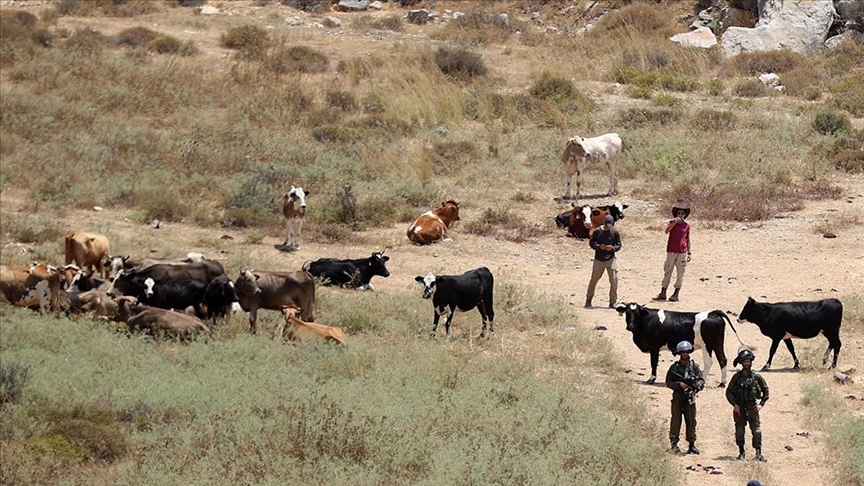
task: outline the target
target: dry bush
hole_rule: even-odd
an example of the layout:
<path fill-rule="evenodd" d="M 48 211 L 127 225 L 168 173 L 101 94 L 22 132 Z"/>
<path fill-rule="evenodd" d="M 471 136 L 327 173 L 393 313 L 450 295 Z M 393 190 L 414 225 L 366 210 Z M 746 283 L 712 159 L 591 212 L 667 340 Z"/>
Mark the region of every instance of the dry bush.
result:
<path fill-rule="evenodd" d="M 665 38 L 675 34 L 678 28 L 673 19 L 662 9 L 647 3 L 633 3 L 618 10 L 610 11 L 597 22 L 594 29 L 589 31 L 588 36 L 594 38 L 629 38 L 645 36 L 657 36 Z"/>
<path fill-rule="evenodd" d="M 733 89 L 733 93 L 738 96 L 754 98 L 759 97 L 764 97 L 770 95 L 771 93 L 770 89 L 757 79 L 745 79 L 736 83 Z"/>
<path fill-rule="evenodd" d="M 551 101 L 558 107 L 565 111 L 579 113 L 588 113 L 595 107 L 595 103 L 589 98 L 580 92 L 571 80 L 563 76 L 544 71 L 528 90 L 531 96 L 538 99 Z"/>
<path fill-rule="evenodd" d="M 384 17 L 364 16 L 357 16 L 352 18 L 351 25 L 354 29 L 363 30 L 371 29 L 380 30 L 386 30 L 396 32 L 402 32 L 404 29 L 404 24 L 401 17 L 396 15 L 389 15 Z"/>
<path fill-rule="evenodd" d="M 499 13 L 492 13 L 480 10 L 464 11 L 464 15 L 449 22 L 440 30 L 430 36 L 434 39 L 448 41 L 471 46 L 483 46 L 495 43 L 505 43 L 513 31 L 520 30 L 525 30 L 528 26 L 511 16 L 506 18 Z"/>
<path fill-rule="evenodd" d="M 325 100 L 327 105 L 334 108 L 337 108 L 345 112 L 353 112 L 357 107 L 357 102 L 356 97 L 353 92 L 340 90 L 328 90 L 325 94 Z"/>
<path fill-rule="evenodd" d="M 693 115 L 692 120 L 692 126 L 704 131 L 709 131 L 730 130 L 736 127 L 737 121 L 737 117 L 734 112 L 718 110 L 707 108 L 697 110 Z"/>
<path fill-rule="evenodd" d="M 816 145 L 810 152 L 816 159 L 827 160 L 830 165 L 840 170 L 851 173 L 860 173 L 864 172 L 864 130 L 858 130 L 850 131 L 840 136 Z"/>
<path fill-rule="evenodd" d="M 709 94 L 713 96 L 718 96 L 724 93 L 725 87 L 722 81 L 718 79 L 712 79 L 706 83 L 706 88 Z"/>
<path fill-rule="evenodd" d="M 116 35 L 115 42 L 119 45 L 123 45 L 131 47 L 140 47 L 146 45 L 156 39 L 160 34 L 148 28 L 140 26 L 125 29 Z"/>
<path fill-rule="evenodd" d="M 30 368 L 25 364 L 13 361 L 4 361 L 0 366 L 0 407 L 6 404 L 16 403 L 20 398 L 25 385 L 30 375 Z"/>
<path fill-rule="evenodd" d="M 461 47 L 441 46 L 435 51 L 434 60 L 435 64 L 443 74 L 459 82 L 470 82 L 476 77 L 485 75 L 488 72 L 481 56 L 467 49 Z"/>
<path fill-rule="evenodd" d="M 812 62 L 806 56 L 786 50 L 746 53 L 742 53 L 732 57 L 728 60 L 724 70 L 725 74 L 729 76 L 750 76 L 768 73 L 782 73 L 790 71 L 801 65 L 805 65 Z"/>
<path fill-rule="evenodd" d="M 529 223 L 505 206 L 501 208 L 486 208 L 480 218 L 466 222 L 463 228 L 466 233 L 506 240 L 518 243 L 535 240 L 539 237 L 549 233 L 538 225 Z"/>
<path fill-rule="evenodd" d="M 320 13 L 326 11 L 328 8 L 328 0 L 280 0 L 281 4 L 289 6 L 296 9 L 312 13 Z"/>
<path fill-rule="evenodd" d="M 343 59 L 339 61 L 336 68 L 336 72 L 341 75 L 347 75 L 354 86 L 358 85 L 361 80 L 370 78 L 374 72 L 385 63 L 379 56 L 366 56 L 368 57 Z"/>
<path fill-rule="evenodd" d="M 238 50 L 243 55 L 250 58 L 263 58 L 266 50 L 270 43 L 269 35 L 267 31 L 260 27 L 248 24 L 243 26 L 234 27 L 221 35 L 220 40 L 221 45 L 226 48 Z"/>
<path fill-rule="evenodd" d="M 198 54 L 199 50 L 192 40 L 183 42 L 173 36 L 161 35 L 148 44 L 147 49 L 154 52 L 162 54 L 177 54 L 183 56 L 190 56 Z"/>
<path fill-rule="evenodd" d="M 328 143 L 347 143 L 362 140 L 358 130 L 347 126 L 335 124 L 324 124 L 316 127 L 312 129 L 311 134 L 312 138 L 319 142 Z"/>
<path fill-rule="evenodd" d="M 308 46 L 297 45 L 288 47 L 283 46 L 275 49 L 265 59 L 264 64 L 268 70 L 278 74 L 283 74 L 299 72 L 300 73 L 319 73 L 326 72 L 328 68 L 329 62 L 328 58 L 322 53 Z"/>
<path fill-rule="evenodd" d="M 849 75 L 834 83 L 830 87 L 830 91 L 832 95 L 831 102 L 835 107 L 846 111 L 857 117 L 864 116 L 864 69 L 860 68 L 858 72 Z"/>
<path fill-rule="evenodd" d="M 682 100 L 674 96 L 662 93 L 650 99 L 653 106 L 661 106 L 673 108 L 676 107 L 680 107 L 682 104 Z"/>
<path fill-rule="evenodd" d="M 439 142 L 424 151 L 424 159 L 431 164 L 436 175 L 452 175 L 456 173 L 461 169 L 472 164 L 476 164 L 480 156 L 480 151 L 476 145 L 470 141 Z"/>
<path fill-rule="evenodd" d="M 847 115 L 841 112 L 833 111 L 822 111 L 815 114 L 811 124 L 812 128 L 818 133 L 825 135 L 830 135 L 835 136 L 847 132 L 851 130 L 851 123 Z"/>
<path fill-rule="evenodd" d="M 681 120 L 685 113 L 682 109 L 676 109 L 672 108 L 664 109 L 640 108 L 632 108 L 624 110 L 619 110 L 617 114 L 617 123 L 629 129 L 634 129 L 650 125 L 664 126 L 676 123 Z"/>
<path fill-rule="evenodd" d="M 53 6 L 60 16 L 71 16 L 84 17 L 95 16 L 99 14 L 111 17 L 129 17 L 151 13 L 158 11 L 160 7 L 160 3 L 152 0 L 58 0 Z"/>

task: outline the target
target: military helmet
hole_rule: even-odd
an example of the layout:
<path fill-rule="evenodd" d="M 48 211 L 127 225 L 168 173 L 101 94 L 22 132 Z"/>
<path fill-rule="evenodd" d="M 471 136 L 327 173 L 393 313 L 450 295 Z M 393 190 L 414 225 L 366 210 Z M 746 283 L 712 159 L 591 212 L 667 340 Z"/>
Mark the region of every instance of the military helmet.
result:
<path fill-rule="evenodd" d="M 682 341 L 677 344 L 676 349 L 676 354 L 680 354 L 682 352 L 691 352 L 693 351 L 693 347 L 691 343 L 687 341 Z"/>
<path fill-rule="evenodd" d="M 755 356 L 753 352 L 749 349 L 745 349 L 741 350 L 738 355 L 733 362 L 733 366 L 737 366 L 739 364 L 743 364 L 743 361 L 748 360 L 752 361 L 755 360 Z"/>

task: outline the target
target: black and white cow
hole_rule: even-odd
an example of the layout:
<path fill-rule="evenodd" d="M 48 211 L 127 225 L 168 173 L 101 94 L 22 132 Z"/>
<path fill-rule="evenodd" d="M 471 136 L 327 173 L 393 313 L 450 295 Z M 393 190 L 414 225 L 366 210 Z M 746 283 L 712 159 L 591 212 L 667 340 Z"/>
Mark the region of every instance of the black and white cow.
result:
<path fill-rule="evenodd" d="M 234 313 L 233 309 L 234 305 L 239 302 L 239 298 L 236 292 L 233 281 L 232 282 L 226 273 L 215 278 L 208 283 L 204 293 L 202 306 L 202 310 L 206 317 L 215 325 L 217 318 L 222 318 L 223 322 L 227 322 Z"/>
<path fill-rule="evenodd" d="M 439 321 L 441 315 L 447 314 L 445 325 L 445 332 L 449 336 L 453 316 L 456 311 L 467 312 L 476 307 L 479 311 L 483 320 L 481 338 L 486 337 L 486 329 L 488 324 L 490 335 L 494 335 L 493 289 L 494 283 L 493 276 L 487 267 L 481 267 L 459 275 L 452 276 L 428 274 L 424 276 L 417 276 L 414 280 L 424 284 L 423 299 L 432 298 L 434 315 L 431 336 L 435 336 Z"/>
<path fill-rule="evenodd" d="M 768 360 L 763 370 L 770 369 L 772 360 L 781 340 L 785 343 L 794 360 L 794 369 L 800 369 L 800 363 L 795 353 L 792 338 L 807 339 L 812 338 L 821 333 L 828 339 L 828 347 L 823 356 L 823 366 L 827 361 L 829 353 L 833 348 L 833 360 L 829 369 L 835 369 L 841 345 L 839 334 L 842 319 L 843 307 L 841 302 L 835 298 L 806 302 L 760 303 L 749 297 L 738 317 L 738 323 L 746 321 L 756 324 L 762 334 L 772 339 Z"/>
<path fill-rule="evenodd" d="M 139 302 L 153 307 L 170 310 L 174 309 L 183 311 L 190 307 L 194 309 L 195 315 L 200 318 L 205 318 L 201 308 L 207 284 L 199 280 L 192 279 L 176 280 L 169 280 L 161 282 L 157 282 L 148 277 L 144 282 L 144 293 L 137 295 Z"/>
<path fill-rule="evenodd" d="M 339 285 L 346 288 L 375 290 L 370 281 L 373 276 L 389 277 L 390 273 L 386 267 L 386 262 L 389 261 L 389 256 L 384 256 L 383 252 L 374 252 L 371 256 L 363 259 L 343 260 L 332 258 L 325 258 L 304 263 L 302 270 L 307 271 L 315 277 L 322 279 L 325 285 Z"/>
<path fill-rule="evenodd" d="M 678 343 L 685 340 L 693 344 L 695 349 L 702 349 L 703 359 L 704 375 L 708 376 L 712 364 L 711 357 L 712 353 L 716 354 L 716 358 L 721 370 L 721 380 L 719 386 L 724 387 L 726 383 L 726 368 L 727 360 L 724 349 L 725 325 L 727 321 L 737 337 L 737 332 L 726 314 L 721 310 L 705 311 L 697 313 L 668 311 L 660 309 L 651 309 L 635 303 L 629 303 L 615 308 L 619 313 L 626 316 L 626 327 L 633 335 L 633 341 L 642 352 L 650 354 L 651 366 L 651 374 L 648 383 L 655 383 L 660 349 L 665 346 L 674 353 Z"/>

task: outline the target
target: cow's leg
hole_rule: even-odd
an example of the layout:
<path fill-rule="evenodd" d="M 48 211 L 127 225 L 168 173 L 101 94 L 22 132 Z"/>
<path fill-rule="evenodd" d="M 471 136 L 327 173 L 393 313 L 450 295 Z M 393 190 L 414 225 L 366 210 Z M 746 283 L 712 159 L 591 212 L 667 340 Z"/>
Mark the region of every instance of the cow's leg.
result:
<path fill-rule="evenodd" d="M 576 194 L 575 199 L 578 200 L 581 196 L 581 186 L 583 182 L 584 178 L 584 162 L 580 160 L 579 166 L 577 170 L 576 177 Z"/>
<path fill-rule="evenodd" d="M 716 351 L 717 360 L 721 370 L 721 381 L 718 387 L 723 388 L 726 386 L 727 381 L 726 379 L 727 371 L 726 369 L 728 361 L 725 355 L 725 352 L 722 346 L 718 349 Z"/>
<path fill-rule="evenodd" d="M 249 309 L 250 326 L 250 330 L 253 335 L 257 333 L 257 307 L 253 307 Z"/>
<path fill-rule="evenodd" d="M 769 357 L 767 362 L 765 366 L 763 366 L 762 370 L 768 370 L 771 368 L 771 364 L 773 360 L 774 354 L 775 354 L 780 342 L 780 339 L 772 339 L 772 343 L 769 352 Z"/>
<path fill-rule="evenodd" d="M 486 337 L 486 333 L 487 325 L 488 324 L 490 330 L 490 334 L 494 336 L 494 330 L 493 326 L 492 319 L 489 314 L 489 311 L 486 307 L 485 302 L 481 302 L 478 308 L 482 318 L 482 328 L 481 333 L 479 337 L 482 338 Z"/>
<path fill-rule="evenodd" d="M 435 337 L 440 318 L 440 314 L 438 313 L 437 309 L 433 309 L 433 327 L 430 338 L 431 337 Z"/>
<path fill-rule="evenodd" d="M 448 314 L 447 318 L 445 322 L 445 333 L 449 338 L 450 334 L 451 326 L 453 317 L 455 313 L 455 309 L 451 308 Z"/>
<path fill-rule="evenodd" d="M 794 346 L 791 338 L 787 338 L 789 339 L 784 339 L 784 343 L 792 356 L 794 361 L 794 370 L 800 370 L 800 364 L 798 359 L 794 350 Z"/>
<path fill-rule="evenodd" d="M 571 195 L 571 187 L 573 174 L 569 174 L 568 173 L 565 193 L 563 197 L 564 200 L 568 200 L 572 198 Z"/>
<path fill-rule="evenodd" d="M 294 248 L 297 249 L 300 247 L 300 240 L 301 232 L 304 220 L 303 218 L 299 218 L 296 223 L 295 228 L 295 235 Z"/>
<path fill-rule="evenodd" d="M 617 161 L 613 159 L 610 159 L 608 165 L 610 173 L 610 186 L 607 196 L 611 196 L 617 194 Z"/>
<path fill-rule="evenodd" d="M 650 352 L 651 374 L 647 382 L 649 384 L 655 383 L 657 376 L 657 370 L 659 359 L 659 350 Z"/>
<path fill-rule="evenodd" d="M 834 353 L 832 363 L 829 369 L 833 369 L 837 366 L 837 361 L 841 344 L 839 337 L 839 329 L 835 335 L 833 332 L 831 336 L 826 335 L 826 338 L 828 338 L 829 344 L 827 348 L 823 357 L 823 366 L 827 361 L 829 352 L 833 349 Z"/>
<path fill-rule="evenodd" d="M 707 382 L 710 371 L 713 365 L 712 358 L 708 350 L 708 346 L 704 344 L 701 350 L 703 359 L 703 375 Z"/>

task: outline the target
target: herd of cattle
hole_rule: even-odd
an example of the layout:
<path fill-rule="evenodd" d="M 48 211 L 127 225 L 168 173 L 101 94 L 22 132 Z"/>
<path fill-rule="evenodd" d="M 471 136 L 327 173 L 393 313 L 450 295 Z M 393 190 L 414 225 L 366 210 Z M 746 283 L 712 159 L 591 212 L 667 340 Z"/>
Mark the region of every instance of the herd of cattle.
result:
<path fill-rule="evenodd" d="M 73 231 L 66 235 L 64 245 L 66 264 L 63 268 L 44 264 L 0 265 L 0 297 L 3 301 L 48 312 L 83 313 L 127 323 L 129 329 L 174 334 L 185 340 L 202 333 L 209 335 L 211 326 L 241 310 L 248 313 L 251 332 L 256 333 L 259 309 L 282 311 L 284 322 L 278 331 L 288 340 L 345 343 L 345 335 L 342 329 L 315 323 L 315 284 L 335 285 L 351 289 L 373 290 L 372 277 L 389 277 L 384 252 L 373 252 L 370 257 L 350 260 L 327 258 L 305 262 L 299 271 L 279 272 L 243 270 L 233 282 L 218 261 L 207 259 L 197 252 L 175 259 L 134 259 L 109 255 L 109 241 L 102 235 Z M 656 381 L 659 352 L 664 346 L 672 352 L 678 343 L 686 340 L 702 351 L 706 376 L 711 368 L 711 355 L 715 355 L 722 372 L 720 386 L 726 383 L 725 329 L 727 322 L 737 337 L 737 332 L 727 314 L 719 310 L 695 313 L 667 311 L 630 303 L 616 307 L 641 352 L 650 354 L 651 374 L 648 382 Z M 737 319 L 753 323 L 773 341 L 765 368 L 769 368 L 780 341 L 784 341 L 798 369 L 799 364 L 791 338 L 811 339 L 821 333 L 829 340 L 822 364 L 833 349 L 832 369 L 836 364 L 841 345 L 839 331 L 842 319 L 842 304 L 836 298 L 813 302 L 761 303 L 749 298 Z M 433 300 L 433 337 L 441 316 L 446 314 L 445 331 L 449 336 L 454 312 L 478 309 L 482 317 L 481 337 L 494 334 L 493 274 L 484 266 L 459 275 L 418 275 L 415 280 L 424 285 L 423 298 Z M 611 181 L 608 196 L 617 192 L 616 170 L 622 139 L 614 133 L 592 138 L 574 137 L 568 141 L 562 158 L 568 177 L 564 199 L 569 199 L 572 175 L 577 174 L 577 200 L 581 195 L 582 173 L 589 164 L 600 162 L 609 165 Z M 452 223 L 459 220 L 459 202 L 450 200 L 418 217 L 407 230 L 407 238 L 419 246 L 447 240 Z M 627 205 L 618 203 L 603 206 L 577 205 L 555 217 L 556 224 L 575 238 L 588 238 L 609 214 L 616 221 L 623 219 Z M 293 186 L 283 195 L 283 213 L 286 219 L 285 249 L 298 250 L 309 191 Z"/>

